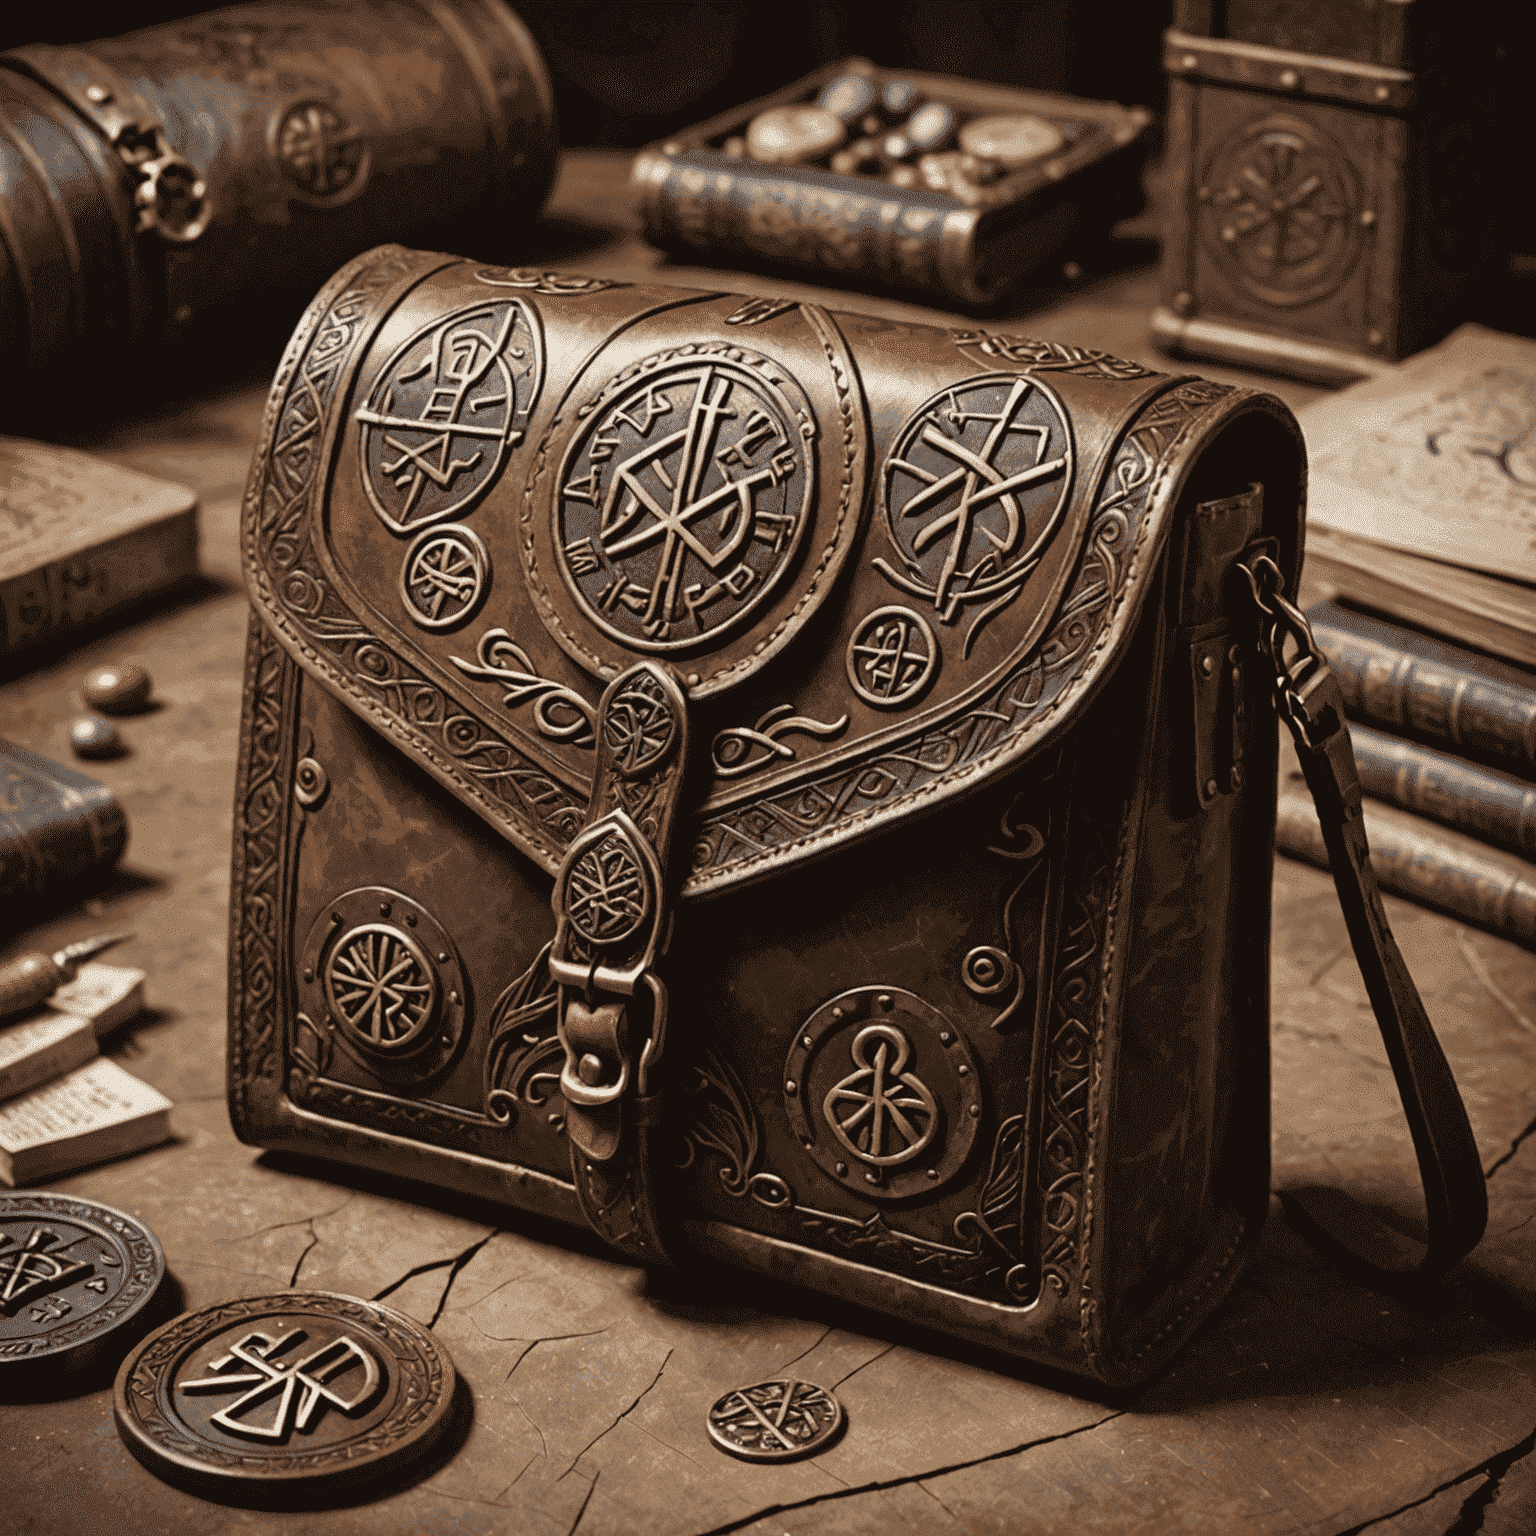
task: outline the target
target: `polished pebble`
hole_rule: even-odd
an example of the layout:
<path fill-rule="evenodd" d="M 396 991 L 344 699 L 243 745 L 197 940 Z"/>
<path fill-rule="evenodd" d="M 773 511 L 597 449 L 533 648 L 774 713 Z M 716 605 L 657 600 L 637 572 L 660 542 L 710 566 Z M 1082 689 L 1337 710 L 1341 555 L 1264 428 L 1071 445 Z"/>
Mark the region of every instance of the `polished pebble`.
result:
<path fill-rule="evenodd" d="M 992 116 L 974 119 L 959 131 L 959 145 L 963 151 L 980 159 L 990 159 L 1011 170 L 1056 151 L 1065 142 L 1062 132 L 1047 119 L 1030 114 Z"/>
<path fill-rule="evenodd" d="M 102 758 L 117 755 L 122 749 L 122 739 L 116 727 L 110 722 L 94 715 L 83 715 L 73 720 L 70 727 L 70 743 L 75 754 L 82 758 Z"/>
<path fill-rule="evenodd" d="M 142 710 L 148 702 L 152 691 L 152 681 L 148 672 L 136 662 L 98 668 L 87 676 L 82 687 L 82 697 L 88 706 L 113 714 L 130 714 Z"/>
<path fill-rule="evenodd" d="M 833 113 L 847 124 L 865 113 L 876 99 L 876 89 L 872 81 L 862 75 L 848 74 L 839 77 L 828 83 L 817 100 L 816 106 Z"/>
<path fill-rule="evenodd" d="M 795 164 L 818 158 L 839 148 L 847 135 L 843 123 L 834 113 L 812 106 L 794 106 L 769 109 L 755 117 L 746 132 L 746 148 L 750 157 L 761 162 L 779 164 Z"/>

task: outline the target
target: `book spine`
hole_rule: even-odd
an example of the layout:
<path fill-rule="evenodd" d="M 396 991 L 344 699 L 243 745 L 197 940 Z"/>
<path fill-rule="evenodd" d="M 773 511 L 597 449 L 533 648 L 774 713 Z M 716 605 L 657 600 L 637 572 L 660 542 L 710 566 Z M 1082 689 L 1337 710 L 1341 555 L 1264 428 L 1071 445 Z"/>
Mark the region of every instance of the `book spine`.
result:
<path fill-rule="evenodd" d="M 0 907 L 14 910 L 19 902 L 55 894 L 73 883 L 85 884 L 116 862 L 128 844 L 128 822 L 122 809 L 106 785 L 15 745 L 0 740 Z"/>
<path fill-rule="evenodd" d="M 1495 762 L 1529 778 L 1536 773 L 1536 691 L 1495 680 L 1432 658 L 1419 657 L 1370 636 L 1354 633 L 1335 623 L 1313 621 L 1313 636 L 1338 678 L 1350 717 L 1449 744 L 1469 755 Z"/>
<path fill-rule="evenodd" d="M 881 194 L 853 192 L 840 185 L 842 178 L 793 167 L 776 167 L 692 150 L 669 155 L 648 150 L 637 157 L 631 179 L 639 193 L 646 239 L 685 260 L 717 263 L 746 260 L 821 272 L 846 273 L 866 284 L 878 283 L 974 303 L 976 296 L 975 212 L 927 191 L 886 187 Z"/>
<path fill-rule="evenodd" d="M 1492 851 L 1468 837 L 1438 827 L 1404 811 L 1372 802 L 1364 812 L 1373 868 L 1383 889 L 1442 910 L 1457 919 L 1536 949 L 1536 865 Z M 1305 791 L 1282 785 L 1277 807 L 1277 845 L 1283 852 L 1328 869 L 1328 854 L 1316 812 Z"/>
<path fill-rule="evenodd" d="M 0 660 L 109 617 L 137 601 L 193 578 L 198 568 L 198 519 L 196 506 L 123 534 L 93 547 L 43 564 L 0 584 Z"/>
<path fill-rule="evenodd" d="M 1350 730 L 1364 793 L 1528 857 L 1536 858 L 1536 785 L 1356 723 Z"/>

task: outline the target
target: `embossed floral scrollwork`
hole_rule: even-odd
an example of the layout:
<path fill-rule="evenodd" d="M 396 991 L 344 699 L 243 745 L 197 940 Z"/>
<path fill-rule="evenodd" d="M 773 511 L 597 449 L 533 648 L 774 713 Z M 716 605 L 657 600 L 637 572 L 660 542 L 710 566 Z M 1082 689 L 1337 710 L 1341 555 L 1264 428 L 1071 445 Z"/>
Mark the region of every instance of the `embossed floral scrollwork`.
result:
<path fill-rule="evenodd" d="M 752 727 L 729 727 L 717 733 L 712 744 L 712 759 L 716 776 L 723 779 L 741 777 L 757 771 L 773 762 L 794 759 L 797 751 L 780 740 L 785 735 L 800 733 L 831 740 L 846 729 L 850 719 L 846 712 L 831 723 L 793 714 L 794 705 L 786 704 L 769 709 Z"/>
<path fill-rule="evenodd" d="M 548 739 L 590 749 L 595 743 L 595 711 L 576 691 L 538 675 L 529 656 L 503 628 L 486 630 L 478 642 L 475 662 L 471 663 L 456 656 L 450 658 L 455 666 L 467 675 L 504 684 L 503 705 L 514 706 L 530 703 L 536 728 Z"/>
<path fill-rule="evenodd" d="M 705 1050 L 703 1064 L 691 1066 L 695 1081 L 684 1086 L 695 1099 L 693 1116 L 684 1133 L 680 1168 L 691 1167 L 702 1148 L 724 1159 L 716 1171 L 726 1192 L 737 1199 L 748 1193 L 759 1151 L 760 1140 L 756 1116 L 737 1074 L 713 1052 Z"/>
<path fill-rule="evenodd" d="M 491 1010 L 484 1075 L 484 1101 L 487 1115 L 502 1126 L 511 1124 L 520 1104 L 541 1107 L 549 1101 L 547 1080 L 558 1083 L 558 1071 L 544 1071 L 564 1053 L 554 1033 L 558 994 L 548 969 L 550 946 L 546 944 L 524 972 L 502 992 Z"/>

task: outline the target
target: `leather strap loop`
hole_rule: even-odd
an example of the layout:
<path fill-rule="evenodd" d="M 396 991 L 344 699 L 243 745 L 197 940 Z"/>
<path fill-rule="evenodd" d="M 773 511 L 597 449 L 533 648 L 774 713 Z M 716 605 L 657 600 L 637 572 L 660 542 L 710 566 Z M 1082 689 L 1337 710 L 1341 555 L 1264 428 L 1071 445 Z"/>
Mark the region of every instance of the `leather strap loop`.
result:
<path fill-rule="evenodd" d="M 1318 1187 L 1293 1188 L 1280 1194 L 1288 1215 L 1316 1244 L 1379 1287 L 1436 1279 L 1477 1245 L 1487 1219 L 1486 1186 L 1479 1153 L 1455 1079 L 1389 925 L 1371 861 L 1362 812 L 1362 792 L 1347 727 L 1341 688 L 1312 641 L 1306 617 L 1285 600 L 1274 561 L 1262 556 L 1244 567 L 1257 604 L 1270 619 L 1263 644 L 1273 666 L 1276 708 L 1292 731 L 1305 779 L 1316 806 L 1341 907 L 1412 1134 L 1426 1205 L 1428 1241 L 1421 1244 L 1388 1227 L 1341 1191 Z M 1296 647 L 1296 658 L 1287 662 L 1283 651 L 1288 640 Z"/>

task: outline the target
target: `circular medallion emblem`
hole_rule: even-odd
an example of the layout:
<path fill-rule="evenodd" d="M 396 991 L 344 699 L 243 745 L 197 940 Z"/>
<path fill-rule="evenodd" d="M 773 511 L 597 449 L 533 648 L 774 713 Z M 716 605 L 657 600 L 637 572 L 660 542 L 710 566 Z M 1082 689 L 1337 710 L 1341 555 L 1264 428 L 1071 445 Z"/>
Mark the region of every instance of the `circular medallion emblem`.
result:
<path fill-rule="evenodd" d="M 369 152 L 360 135 L 332 104 L 308 99 L 292 105 L 274 120 L 270 133 L 273 152 L 304 201 L 321 207 L 347 201 L 361 191 L 369 168 Z"/>
<path fill-rule="evenodd" d="M 408 615 L 423 628 L 447 630 L 469 618 L 481 601 L 490 567 L 489 558 L 479 537 L 467 527 L 452 525 L 427 529 L 411 544 L 401 568 L 400 590 Z"/>
<path fill-rule="evenodd" d="M 195 1487 L 240 1489 L 242 1499 L 347 1486 L 370 1487 L 424 1455 L 448 1428 L 456 1375 L 449 1353 L 429 1331 L 388 1307 L 330 1293 L 290 1291 L 218 1304 L 180 1317 L 151 1334 L 119 1369 L 114 1392 L 117 1428 L 133 1454 L 159 1476 Z"/>
<path fill-rule="evenodd" d="M 934 633 L 921 616 L 904 606 L 888 606 L 873 611 L 856 627 L 846 653 L 847 676 L 856 693 L 867 702 L 881 708 L 898 708 L 913 702 L 926 687 L 938 665 L 939 651 Z"/>
<path fill-rule="evenodd" d="M 554 537 L 563 579 L 593 624 L 634 650 L 660 653 L 695 646 L 736 626 L 769 596 L 789 568 L 810 515 L 813 473 L 810 455 L 811 417 L 808 408 L 791 404 L 789 383 L 761 360 L 733 347 L 734 357 L 703 358 L 661 367 L 655 358 L 639 365 L 635 381 L 594 410 L 565 455 L 554 503 Z"/>
<path fill-rule="evenodd" d="M 394 352 L 358 410 L 360 466 L 364 487 L 375 512 L 393 532 L 404 533 L 444 521 L 467 508 L 493 482 L 509 446 L 519 442 L 543 373 L 541 343 L 528 312 L 522 303 L 506 298 L 463 307 L 423 328 Z"/>
<path fill-rule="evenodd" d="M 829 1445 L 844 1421 L 840 1401 L 830 1392 L 814 1384 L 793 1378 L 782 1378 L 736 1389 L 719 1398 L 711 1408 L 707 1420 L 708 1433 L 717 1446 L 735 1456 L 754 1461 L 783 1461 L 803 1456 Z"/>
<path fill-rule="evenodd" d="M 904 425 L 885 464 L 882 491 L 887 532 L 901 566 L 879 559 L 875 563 L 892 582 L 932 604 L 940 623 L 951 623 L 967 604 L 1008 600 L 1023 588 L 1059 527 L 1071 497 L 1074 465 L 1073 441 L 1066 414 L 1050 385 L 1015 373 L 981 375 L 931 397 Z"/>
<path fill-rule="evenodd" d="M 373 1051 L 408 1051 L 435 1022 L 440 990 L 434 965 L 423 950 L 405 931 L 383 923 L 369 923 L 348 930 L 337 940 L 330 953 L 324 978 L 333 1018 Z"/>
<path fill-rule="evenodd" d="M 49 1193 L 0 1195 L 0 1382 L 27 1371 L 41 1361 L 51 1370 L 80 1363 L 113 1333 L 138 1318 L 157 1291 L 166 1272 L 162 1251 L 154 1234 L 136 1219 L 100 1203 Z"/>
<path fill-rule="evenodd" d="M 572 926 L 592 944 L 612 945 L 630 938 L 646 920 L 649 908 L 648 886 L 642 866 L 628 840 L 616 831 L 611 831 L 575 861 L 570 873 L 566 904 Z"/>
<path fill-rule="evenodd" d="M 309 1019 L 321 1021 L 326 1039 L 342 1046 L 350 1058 L 373 1074 L 393 1080 L 416 1081 L 438 1071 L 452 1059 L 461 1043 L 468 1013 L 467 988 L 455 946 L 442 926 L 417 902 L 386 887 L 364 887 L 336 897 L 313 921 L 303 948 L 298 983 L 298 1007 Z"/>
<path fill-rule="evenodd" d="M 786 1060 L 783 1092 L 793 1133 L 822 1169 L 863 1197 L 894 1199 L 932 1192 L 959 1171 L 974 1144 L 982 1109 L 976 1063 L 967 1045 L 946 1018 L 916 995 L 894 988 L 864 987 L 842 994 L 816 1011 L 798 1033 Z"/>
<path fill-rule="evenodd" d="M 1288 307 L 1315 302 L 1333 292 L 1350 272 L 1362 248 L 1361 199 L 1357 179 L 1346 153 L 1314 125 L 1286 115 L 1274 115 L 1247 124 L 1219 146 L 1207 164 L 1199 195 L 1204 244 L 1229 278 L 1265 304 Z"/>

